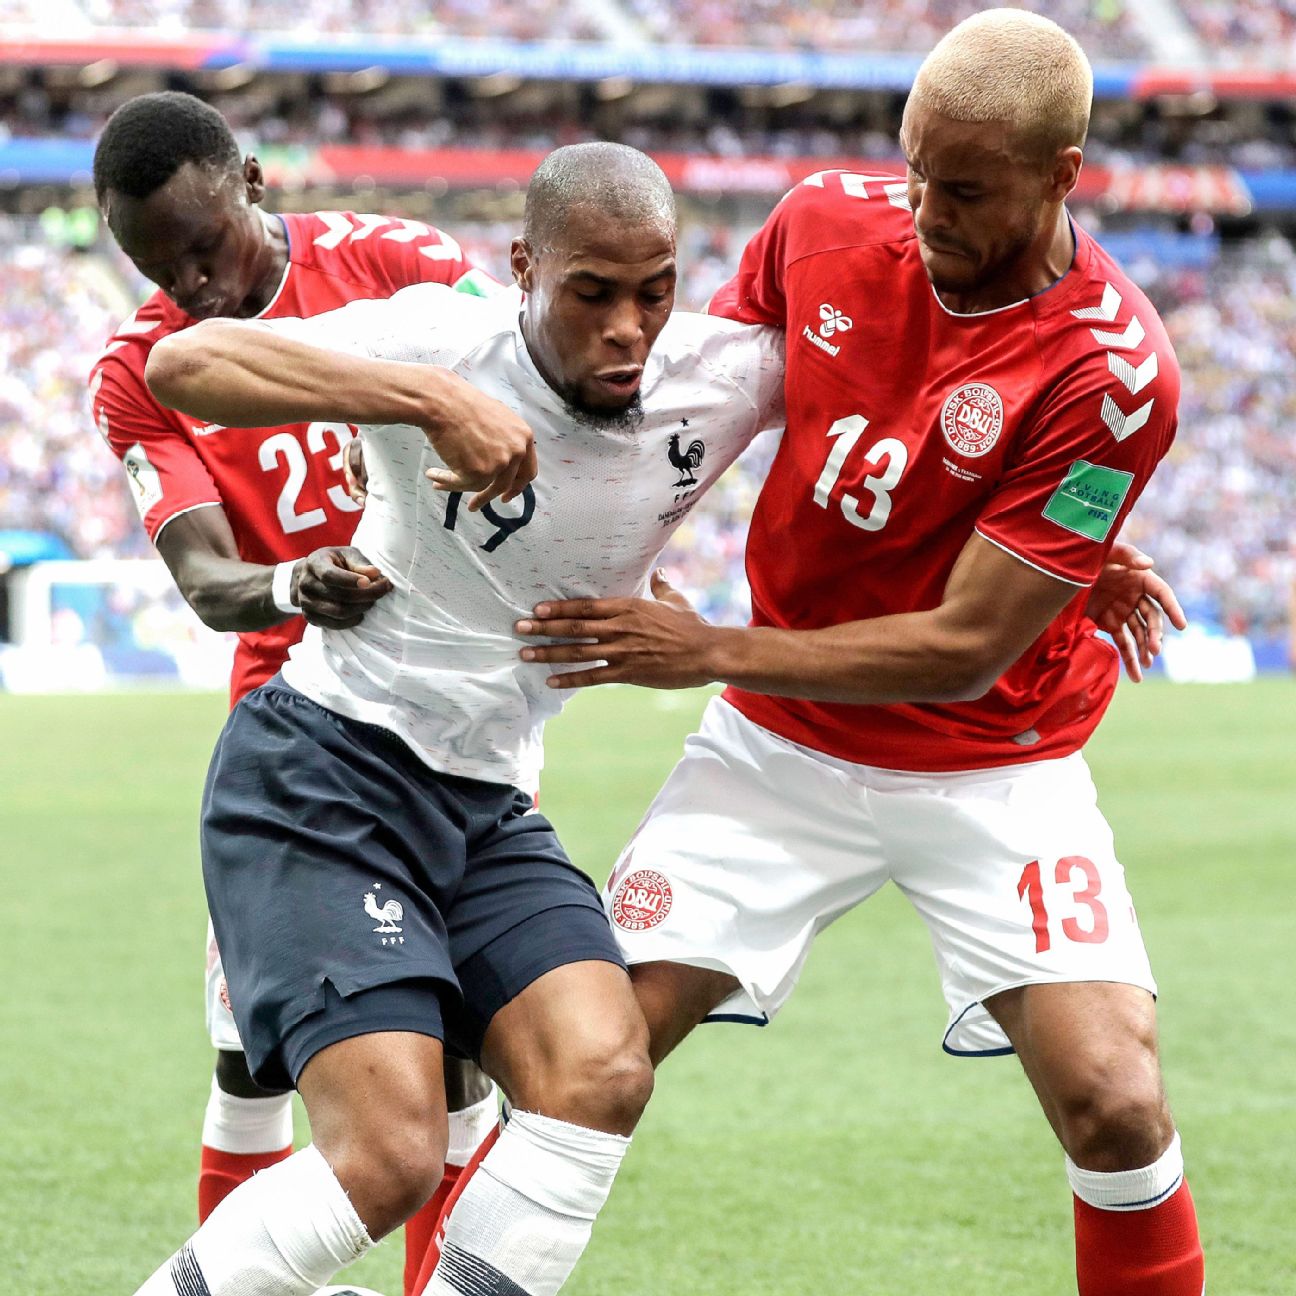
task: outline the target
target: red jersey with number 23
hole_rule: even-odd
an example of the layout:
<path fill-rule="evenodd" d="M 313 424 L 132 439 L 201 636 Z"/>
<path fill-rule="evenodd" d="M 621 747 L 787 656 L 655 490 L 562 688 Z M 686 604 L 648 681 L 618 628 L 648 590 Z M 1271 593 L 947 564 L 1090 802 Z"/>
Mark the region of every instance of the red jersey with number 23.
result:
<path fill-rule="evenodd" d="M 92 371 L 89 388 L 97 427 L 126 467 L 143 522 L 152 541 L 173 518 L 197 508 L 220 504 L 226 512 L 242 559 L 265 566 L 299 558 L 323 546 L 349 544 L 358 519 L 358 508 L 346 494 L 341 468 L 343 448 L 354 434 L 347 424 L 322 422 L 261 429 L 223 428 L 160 406 L 144 381 L 145 364 L 155 342 L 196 322 L 158 291 L 120 325 Z M 312 317 L 356 300 L 385 297 L 418 282 L 446 283 L 471 291 L 486 290 L 493 282 L 465 260 L 455 239 L 421 222 L 345 212 L 281 215 L 289 241 L 288 263 L 276 295 L 257 318 Z M 305 630 L 304 619 L 295 617 L 264 630 L 240 634 L 231 681 L 232 702 L 272 677 Z"/>
<path fill-rule="evenodd" d="M 1119 657 L 1082 610 L 1125 516 L 1175 435 L 1180 372 L 1154 308 L 1095 242 L 1077 227 L 1070 271 L 1043 293 L 1002 309 L 975 315 L 954 315 L 939 302 L 924 269 L 902 180 L 827 171 L 789 192 L 745 250 L 737 276 L 716 295 L 711 311 L 745 321 L 780 324 L 787 329 L 787 430 L 754 511 L 746 554 L 755 625 L 804 629 L 935 608 L 958 556 L 974 532 L 1029 565 L 1076 587 L 1076 597 L 982 699 L 951 704 L 848 705 L 771 697 L 731 688 L 726 695 L 749 719 L 791 740 L 847 761 L 903 770 L 938 771 L 990 767 L 1065 755 L 1084 744 L 1115 690 Z"/>

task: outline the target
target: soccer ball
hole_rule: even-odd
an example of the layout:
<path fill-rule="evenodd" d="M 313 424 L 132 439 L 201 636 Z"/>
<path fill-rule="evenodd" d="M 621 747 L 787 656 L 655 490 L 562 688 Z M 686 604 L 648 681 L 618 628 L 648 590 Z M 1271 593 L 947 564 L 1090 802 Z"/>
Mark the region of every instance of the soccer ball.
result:
<path fill-rule="evenodd" d="M 321 1289 L 315 1293 L 315 1296 L 381 1296 L 381 1294 L 369 1288 L 347 1285 L 341 1286 L 332 1286 Z"/>

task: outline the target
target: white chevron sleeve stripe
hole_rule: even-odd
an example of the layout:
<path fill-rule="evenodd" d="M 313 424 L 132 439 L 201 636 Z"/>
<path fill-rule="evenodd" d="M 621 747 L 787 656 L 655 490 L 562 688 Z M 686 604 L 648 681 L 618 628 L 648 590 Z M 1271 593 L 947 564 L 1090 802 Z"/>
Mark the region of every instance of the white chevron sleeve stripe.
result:
<path fill-rule="evenodd" d="M 1104 394 L 1101 412 L 1101 418 L 1119 443 L 1139 430 L 1148 421 L 1155 402 L 1154 397 L 1136 410 L 1128 414 L 1121 410 L 1110 394 Z"/>
<path fill-rule="evenodd" d="M 1103 347 L 1116 348 L 1124 350 L 1138 348 L 1146 336 L 1145 328 L 1137 317 L 1133 317 L 1123 332 L 1115 332 L 1091 329 L 1094 339 Z"/>
<path fill-rule="evenodd" d="M 1136 367 L 1114 352 L 1108 352 L 1108 362 L 1110 371 L 1132 394 L 1136 394 L 1157 377 L 1159 370 L 1158 354 L 1154 352 Z"/>
<path fill-rule="evenodd" d="M 1072 314 L 1076 319 L 1110 322 L 1114 321 L 1123 301 L 1122 294 L 1109 282 L 1105 284 L 1102 300 L 1099 306 L 1073 310 Z"/>

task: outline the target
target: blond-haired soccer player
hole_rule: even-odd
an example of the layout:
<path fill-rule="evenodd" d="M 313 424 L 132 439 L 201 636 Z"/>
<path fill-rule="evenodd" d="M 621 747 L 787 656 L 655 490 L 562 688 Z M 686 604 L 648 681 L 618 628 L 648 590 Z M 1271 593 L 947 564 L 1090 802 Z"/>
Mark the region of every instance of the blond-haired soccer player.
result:
<path fill-rule="evenodd" d="M 660 584 L 655 599 L 541 604 L 519 630 L 584 641 L 523 651 L 531 660 L 605 664 L 554 679 L 564 687 L 621 680 L 663 688 L 727 682 L 615 871 L 606 897 L 660 1058 L 708 1015 L 769 1019 L 791 993 L 815 932 L 891 880 L 913 901 L 931 931 L 949 1010 L 945 1049 L 964 1056 L 1016 1052 L 1064 1149 L 1074 1200 L 1078 1281 L 1082 1296 L 1201 1296 L 1204 1268 L 1193 1205 L 1158 1063 L 1153 980 L 1124 876 L 1080 750 L 1111 699 L 1118 659 L 1086 613 L 1086 599 L 1126 515 L 1174 437 L 1180 375 L 1154 307 L 1066 211 L 1082 162 L 1093 80 L 1082 50 L 1056 24 L 1003 8 L 979 14 L 948 33 L 922 65 L 902 123 L 907 179 L 820 172 L 789 193 L 744 252 L 739 273 L 712 305 L 721 314 L 787 328 L 787 431 L 754 513 L 747 553 L 755 616 L 749 629 L 710 627 Z"/>

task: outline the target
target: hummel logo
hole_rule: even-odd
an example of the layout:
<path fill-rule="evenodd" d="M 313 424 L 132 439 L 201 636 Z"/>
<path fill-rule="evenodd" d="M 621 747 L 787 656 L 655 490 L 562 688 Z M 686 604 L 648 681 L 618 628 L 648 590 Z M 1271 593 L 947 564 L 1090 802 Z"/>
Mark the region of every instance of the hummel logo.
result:
<path fill-rule="evenodd" d="M 847 332 L 853 328 L 853 320 L 828 303 L 822 303 L 819 311 L 822 322 L 818 330 L 819 334 L 825 338 L 829 338 L 836 332 Z"/>

